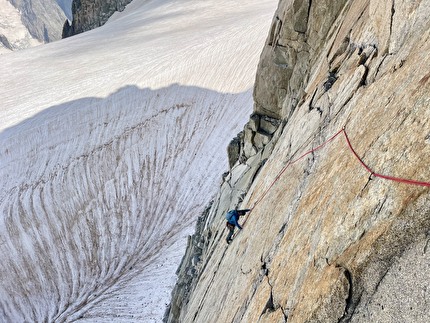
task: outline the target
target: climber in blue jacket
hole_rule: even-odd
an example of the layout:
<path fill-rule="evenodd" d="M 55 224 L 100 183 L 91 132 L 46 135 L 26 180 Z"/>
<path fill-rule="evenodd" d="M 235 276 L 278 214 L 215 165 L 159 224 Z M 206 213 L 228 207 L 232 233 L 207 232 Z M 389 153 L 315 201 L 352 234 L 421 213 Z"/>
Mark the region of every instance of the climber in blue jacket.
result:
<path fill-rule="evenodd" d="M 234 233 L 235 227 L 237 227 L 240 231 L 242 228 L 238 222 L 240 216 L 244 216 L 246 213 L 250 211 L 250 209 L 238 210 L 234 209 L 236 210 L 231 210 L 226 213 L 226 217 L 227 221 L 226 225 L 229 230 L 228 236 L 227 236 L 226 240 L 228 244 L 232 241 L 232 237 Z"/>

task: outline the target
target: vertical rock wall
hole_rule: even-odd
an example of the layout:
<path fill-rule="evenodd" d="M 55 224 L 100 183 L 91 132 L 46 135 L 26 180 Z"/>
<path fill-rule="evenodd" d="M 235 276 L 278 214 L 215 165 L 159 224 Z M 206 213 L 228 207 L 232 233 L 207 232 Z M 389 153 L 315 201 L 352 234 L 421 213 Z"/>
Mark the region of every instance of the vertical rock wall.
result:
<path fill-rule="evenodd" d="M 229 149 L 231 170 L 224 175 L 224 181 L 212 206 L 198 227 L 198 258 L 193 258 L 195 249 L 189 248 L 183 264 L 194 279 L 186 283 L 187 293 L 165 317 L 168 322 L 306 322 L 429 322 L 430 293 L 429 243 L 430 239 L 430 188 L 375 178 L 363 167 L 350 150 L 342 134 L 320 149 L 306 156 L 280 174 L 286 164 L 323 143 L 344 127 L 357 154 L 376 172 L 392 176 L 430 182 L 430 98 L 430 41 L 429 0 L 411 1 L 343 0 L 322 2 L 281 0 L 262 54 L 255 84 L 255 113 Z M 225 242 L 224 212 L 237 206 L 254 207 L 244 226 L 229 246 Z M 267 121 L 274 127 L 268 132 Z M 177 282 L 184 282 L 181 274 Z"/>
<path fill-rule="evenodd" d="M 322 41 L 326 38 L 333 23 L 340 11 L 345 6 L 346 0 L 326 0 L 313 2 L 309 0 L 289 0 L 280 2 L 278 9 L 275 14 L 270 32 L 262 53 L 257 73 L 254 92 L 255 112 L 278 118 L 288 118 L 293 112 L 305 94 L 305 88 L 309 75 L 310 69 L 314 67 L 324 45 Z"/>
<path fill-rule="evenodd" d="M 73 0 L 72 7 L 72 11 L 73 19 L 71 25 L 67 20 L 65 23 L 63 29 L 63 38 L 78 34 L 104 25 L 112 14 L 117 11 L 123 11 L 125 8 L 132 0 Z"/>

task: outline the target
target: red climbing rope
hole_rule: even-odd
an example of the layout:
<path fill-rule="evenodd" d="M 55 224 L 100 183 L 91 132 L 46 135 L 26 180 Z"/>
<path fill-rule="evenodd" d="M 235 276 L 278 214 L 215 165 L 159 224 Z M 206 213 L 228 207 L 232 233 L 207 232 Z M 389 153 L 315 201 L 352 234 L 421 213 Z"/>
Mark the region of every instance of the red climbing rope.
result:
<path fill-rule="evenodd" d="M 359 161 L 364 168 L 373 176 L 388 180 L 394 181 L 407 184 L 414 185 L 430 187 L 430 182 L 426 182 L 407 179 L 380 174 L 375 172 L 367 165 L 366 165 L 353 148 L 346 131 L 345 128 L 343 128 L 320 145 L 308 151 L 296 159 L 287 163 L 281 170 L 269 186 L 257 200 L 254 204 L 247 218 L 248 218 L 253 209 L 258 205 L 272 188 L 286 170 L 288 167 L 304 158 L 306 156 L 322 148 L 330 142 L 334 140 L 339 134 L 343 133 L 350 149 L 354 155 Z"/>
<path fill-rule="evenodd" d="M 402 183 L 413 185 L 423 186 L 430 187 L 430 182 L 426 182 L 407 179 L 396 177 L 380 174 L 375 172 L 366 165 L 358 155 L 353 148 L 346 132 L 344 128 L 342 131 L 343 131 L 346 140 L 350 149 L 363 166 L 367 171 L 371 173 L 371 175 L 384 179 Z"/>
<path fill-rule="evenodd" d="M 348 146 L 354 155 L 359 161 L 364 168 L 372 175 L 370 176 L 378 177 L 384 179 L 402 183 L 412 185 L 416 185 L 421 186 L 430 187 L 430 182 L 419 181 L 407 179 L 380 174 L 375 172 L 361 159 L 352 146 L 346 131 L 344 127 L 332 136 L 327 140 L 320 145 L 306 152 L 302 155 L 293 161 L 289 161 L 281 170 L 269 186 L 257 200 L 252 207 L 249 212 L 242 225 L 244 225 L 255 207 L 261 202 L 266 195 L 272 188 L 286 170 L 288 167 L 304 158 L 306 156 L 322 148 L 330 142 L 334 140 L 339 134 L 343 133 L 347 142 Z"/>
<path fill-rule="evenodd" d="M 344 132 L 344 129 L 342 129 L 340 130 L 326 141 L 322 143 L 322 144 L 311 150 L 305 153 L 298 158 L 292 162 L 290 163 L 293 164 L 300 160 L 309 154 L 310 154 L 322 148 L 327 144 L 335 139 L 340 133 Z"/>
<path fill-rule="evenodd" d="M 264 192 L 260 197 L 254 204 L 254 206 L 250 209 L 252 210 L 257 204 L 261 202 L 261 201 L 279 179 L 289 166 L 290 166 L 299 161 L 309 154 L 310 154 L 322 148 L 327 144 L 336 138 L 340 133 L 344 131 L 344 129 L 342 129 L 339 131 L 322 144 L 305 153 L 296 159 L 292 161 L 289 161 L 281 170 L 270 185 Z"/>

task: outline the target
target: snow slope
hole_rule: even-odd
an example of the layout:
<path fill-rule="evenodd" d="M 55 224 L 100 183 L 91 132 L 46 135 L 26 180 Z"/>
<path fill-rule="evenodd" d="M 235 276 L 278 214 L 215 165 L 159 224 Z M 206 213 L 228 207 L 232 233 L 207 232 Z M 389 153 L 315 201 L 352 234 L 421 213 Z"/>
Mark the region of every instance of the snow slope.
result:
<path fill-rule="evenodd" d="M 135 0 L 121 13 L 116 15 L 104 26 L 90 32 L 53 43 L 1 56 L 0 101 L 0 322 L 68 322 L 80 319 L 87 322 L 161 322 L 175 279 L 175 272 L 185 248 L 187 235 L 192 232 L 194 222 L 216 191 L 222 172 L 227 169 L 226 147 L 231 138 L 242 128 L 252 110 L 252 89 L 257 63 L 277 1 L 193 0 Z"/>

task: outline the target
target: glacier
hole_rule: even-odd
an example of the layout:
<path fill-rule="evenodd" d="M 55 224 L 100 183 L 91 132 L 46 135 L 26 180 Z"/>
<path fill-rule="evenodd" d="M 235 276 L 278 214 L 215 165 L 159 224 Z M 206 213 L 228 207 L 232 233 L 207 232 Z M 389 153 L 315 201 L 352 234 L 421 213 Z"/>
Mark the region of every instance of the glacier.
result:
<path fill-rule="evenodd" d="M 1 55 L 0 103 L 0 321 L 5 322 L 107 322 L 160 322 L 170 298 L 170 294 L 176 279 L 175 272 L 185 250 L 188 235 L 194 231 L 194 223 L 214 195 L 221 181 L 221 175 L 227 168 L 226 145 L 242 128 L 252 111 L 252 90 L 257 64 L 277 1 L 195 0 L 134 0 L 123 12 L 115 14 L 103 27 L 70 38 L 17 52 Z"/>

